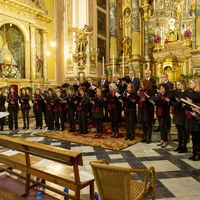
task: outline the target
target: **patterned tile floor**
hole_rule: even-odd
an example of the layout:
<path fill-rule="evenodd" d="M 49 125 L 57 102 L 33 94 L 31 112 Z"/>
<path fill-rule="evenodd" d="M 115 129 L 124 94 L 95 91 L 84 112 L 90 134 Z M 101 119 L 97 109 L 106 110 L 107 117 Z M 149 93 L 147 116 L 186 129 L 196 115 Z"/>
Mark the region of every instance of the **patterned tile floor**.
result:
<path fill-rule="evenodd" d="M 32 122 L 29 130 L 23 130 L 19 128 L 19 130 L 7 131 L 5 126 L 5 131 L 0 132 L 0 134 L 6 134 L 15 137 L 21 137 L 27 140 L 37 142 L 68 149 L 79 151 L 83 153 L 83 157 L 84 165 L 81 169 L 86 171 L 91 172 L 91 168 L 89 164 L 90 161 L 100 159 L 107 159 L 111 164 L 115 165 L 126 166 L 136 168 L 141 168 L 145 166 L 147 167 L 153 165 L 156 170 L 156 199 L 160 199 L 165 200 L 165 199 L 174 200 L 196 200 L 200 199 L 200 161 L 191 161 L 187 158 L 191 155 L 191 143 L 188 144 L 189 148 L 188 153 L 183 154 L 179 154 L 173 151 L 173 150 L 177 145 L 175 141 L 170 142 L 166 149 L 159 148 L 156 142 L 149 144 L 138 143 L 138 144 L 129 147 L 120 151 L 114 151 L 103 149 L 99 147 L 93 147 L 64 141 L 60 141 L 43 137 L 39 137 L 38 133 L 46 129 L 38 130 L 34 130 L 34 122 Z M 82 190 L 82 199 L 86 200 L 90 198 L 88 198 L 88 189 Z M 59 200 L 64 198 L 58 195 L 56 196 Z M 138 176 L 133 178 L 139 178 Z"/>

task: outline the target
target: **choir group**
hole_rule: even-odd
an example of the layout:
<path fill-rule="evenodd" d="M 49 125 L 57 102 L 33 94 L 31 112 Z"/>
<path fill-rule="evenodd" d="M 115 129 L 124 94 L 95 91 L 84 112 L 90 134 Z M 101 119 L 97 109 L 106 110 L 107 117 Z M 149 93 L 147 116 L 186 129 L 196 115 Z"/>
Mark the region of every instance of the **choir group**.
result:
<path fill-rule="evenodd" d="M 168 75 L 164 73 L 161 77 L 161 83 L 157 85 L 155 80 L 151 76 L 151 71 L 146 69 L 144 75 L 144 80 L 140 80 L 135 77 L 135 71 L 131 70 L 128 77 L 120 78 L 119 74 L 115 74 L 111 83 L 107 80 L 107 76 L 103 74 L 100 81 L 95 85 L 91 77 L 81 84 L 78 77 L 74 79 L 75 83 L 70 86 L 68 78 L 62 86 L 54 88 L 50 88 L 45 92 L 44 85 L 40 85 L 40 87 L 36 89 L 32 99 L 30 97 L 25 88 L 21 88 L 19 96 L 15 91 L 15 88 L 11 86 L 8 94 L 4 94 L 0 88 L 0 112 L 6 112 L 5 102 L 7 101 L 8 105 L 7 110 L 9 112 L 8 121 L 9 130 L 18 129 L 18 112 L 21 108 L 23 119 L 23 129 L 29 129 L 29 112 L 31 108 L 30 103 L 32 101 L 36 124 L 36 129 L 42 129 L 43 125 L 43 115 L 48 130 L 59 130 L 63 131 L 65 128 L 65 122 L 69 123 L 69 128 L 68 132 L 78 131 L 82 134 L 87 134 L 88 131 L 87 126 L 89 120 L 94 121 L 96 128 L 96 137 L 101 137 L 103 134 L 103 122 L 110 121 L 112 129 L 111 137 L 117 138 L 119 133 L 119 125 L 121 121 L 122 111 L 124 112 L 125 120 L 125 130 L 126 128 L 125 140 L 134 140 L 135 134 L 135 127 L 136 123 L 140 123 L 143 130 L 143 142 L 150 143 L 151 141 L 153 123 L 155 122 L 155 113 L 158 120 L 160 135 L 161 139 L 158 145 L 165 149 L 168 143 L 168 135 L 171 125 L 171 113 L 178 132 L 178 147 L 174 150 L 180 153 L 187 152 L 187 145 L 190 134 L 192 138 L 193 148 L 193 153 L 190 159 L 195 161 L 200 159 L 200 109 L 199 105 L 200 101 L 200 78 L 197 77 L 190 80 L 189 87 L 184 79 L 177 80 L 175 84 L 176 88 L 174 90 L 174 85 L 168 79 Z M 2 132 L 5 121 L 3 117 L 0 121 L 0 127 Z M 79 130 L 75 130 L 75 119 L 78 119 Z"/>

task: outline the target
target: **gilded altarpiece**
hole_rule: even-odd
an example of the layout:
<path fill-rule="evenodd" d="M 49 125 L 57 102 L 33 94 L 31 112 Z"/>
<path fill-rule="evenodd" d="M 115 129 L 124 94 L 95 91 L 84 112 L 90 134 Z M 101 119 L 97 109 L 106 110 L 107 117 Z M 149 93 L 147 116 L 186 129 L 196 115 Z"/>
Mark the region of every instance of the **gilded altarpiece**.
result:
<path fill-rule="evenodd" d="M 0 0 L 0 42 L 1 54 L 0 58 L 1 72 L 1 78 L 0 82 L 1 86 L 4 86 L 12 84 L 16 84 L 20 87 L 30 86 L 34 83 L 43 83 L 48 84 L 47 75 L 47 64 L 46 60 L 47 44 L 46 33 L 47 35 L 47 24 L 53 20 L 48 17 L 48 12 L 45 7 L 45 3 L 44 0 L 36 1 L 23 0 L 13 1 Z M 6 72 L 11 70 L 13 72 L 13 76 L 12 76 Z"/>
<path fill-rule="evenodd" d="M 191 60 L 191 52 L 193 48 L 192 43 L 195 39 L 194 34 L 195 36 L 195 29 L 192 16 L 194 11 L 192 9 L 191 5 L 191 1 L 184 0 L 176 1 L 172 1 L 168 0 L 164 1 L 159 0 L 155 0 L 149 8 L 150 12 L 149 21 L 149 47 L 152 53 L 153 59 L 155 62 L 151 63 L 151 68 L 156 76 L 160 77 L 162 73 L 167 73 L 171 81 L 174 81 L 180 78 L 181 74 L 187 75 L 193 73 L 193 66 Z"/>

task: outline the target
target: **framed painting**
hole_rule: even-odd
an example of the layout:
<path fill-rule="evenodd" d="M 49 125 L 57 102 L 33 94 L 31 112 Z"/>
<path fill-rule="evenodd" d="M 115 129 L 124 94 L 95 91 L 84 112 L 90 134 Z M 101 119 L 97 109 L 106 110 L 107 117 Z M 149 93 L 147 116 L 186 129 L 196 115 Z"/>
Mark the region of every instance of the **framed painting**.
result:
<path fill-rule="evenodd" d="M 106 6 L 107 8 L 106 4 L 106 0 L 97 0 L 97 6 L 98 6 L 106 10 Z"/>
<path fill-rule="evenodd" d="M 103 36 L 106 37 L 106 14 L 98 10 L 97 13 L 97 32 L 98 34 Z"/>
<path fill-rule="evenodd" d="M 123 14 L 124 18 L 130 18 L 132 14 L 130 7 L 129 8 L 128 6 L 124 8 Z"/>
<path fill-rule="evenodd" d="M 99 51 L 98 60 L 100 63 L 102 60 L 102 58 L 103 56 L 106 61 L 106 40 L 99 38 L 97 38 L 98 47 Z"/>

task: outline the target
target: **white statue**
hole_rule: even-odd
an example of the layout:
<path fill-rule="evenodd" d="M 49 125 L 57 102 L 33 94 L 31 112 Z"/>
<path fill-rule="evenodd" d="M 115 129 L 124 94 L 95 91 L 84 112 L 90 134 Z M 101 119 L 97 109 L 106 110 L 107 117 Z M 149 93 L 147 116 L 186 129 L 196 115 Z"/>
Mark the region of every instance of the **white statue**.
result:
<path fill-rule="evenodd" d="M 2 47 L 2 49 L 0 51 L 0 63 L 7 64 L 17 65 L 17 64 L 8 48 L 6 42 Z"/>

